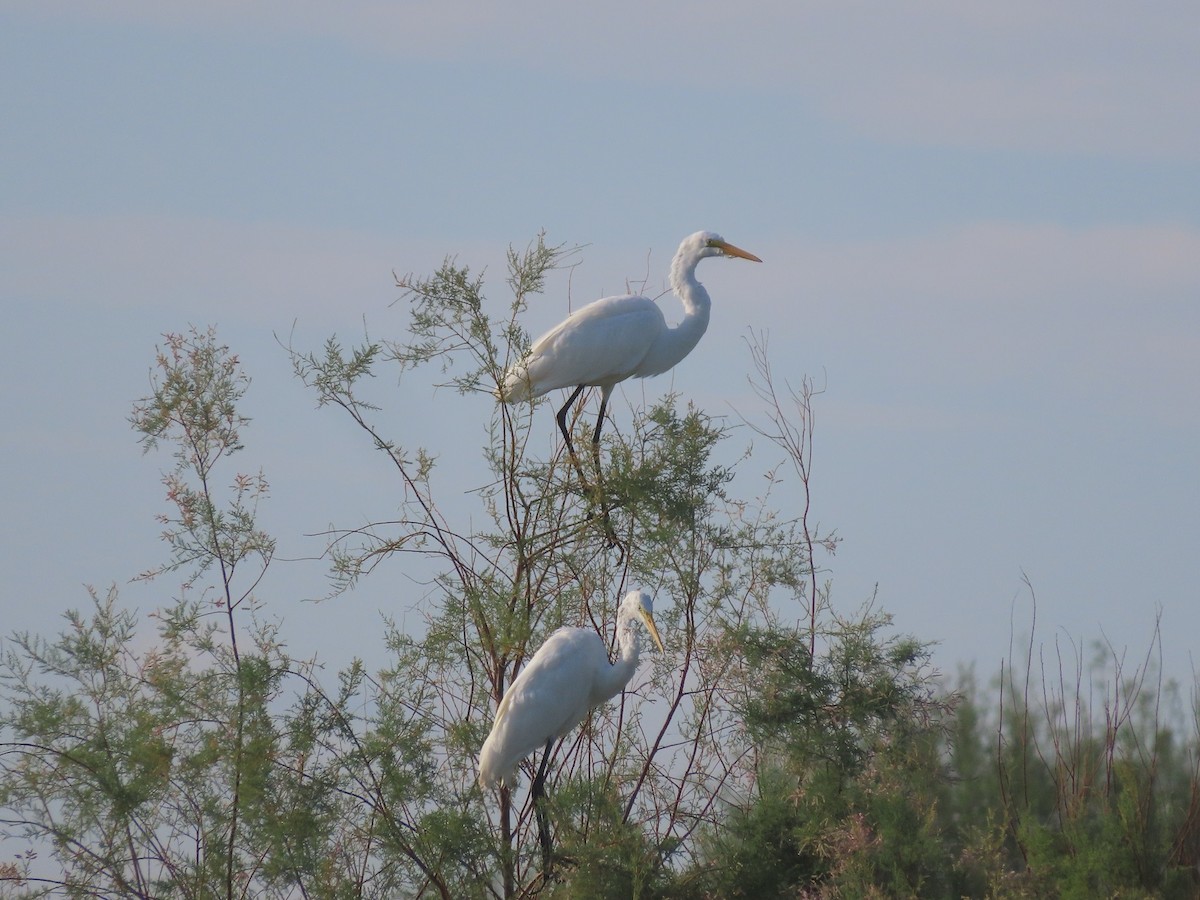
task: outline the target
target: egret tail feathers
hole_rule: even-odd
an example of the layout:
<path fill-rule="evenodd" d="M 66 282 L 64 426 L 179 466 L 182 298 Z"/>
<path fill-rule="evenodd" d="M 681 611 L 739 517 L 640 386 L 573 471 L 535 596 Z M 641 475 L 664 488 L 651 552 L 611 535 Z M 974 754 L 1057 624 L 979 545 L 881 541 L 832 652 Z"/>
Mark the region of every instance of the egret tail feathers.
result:
<path fill-rule="evenodd" d="M 492 729 L 480 750 L 478 783 L 486 790 L 502 784 L 510 788 L 515 787 L 520 759 L 506 760 L 500 745 L 502 744 L 506 717 L 510 704 L 511 692 L 506 692 L 498 707 Z"/>
<path fill-rule="evenodd" d="M 502 384 L 497 387 L 495 394 L 498 400 L 505 403 L 510 403 L 530 400 L 532 396 L 532 386 L 528 371 L 524 364 L 518 364 L 509 370 Z"/>
<path fill-rule="evenodd" d="M 511 788 L 516 786 L 518 778 L 518 767 L 520 760 L 513 761 L 505 759 L 489 735 L 480 752 L 478 782 L 483 789 L 491 789 L 501 785 Z"/>

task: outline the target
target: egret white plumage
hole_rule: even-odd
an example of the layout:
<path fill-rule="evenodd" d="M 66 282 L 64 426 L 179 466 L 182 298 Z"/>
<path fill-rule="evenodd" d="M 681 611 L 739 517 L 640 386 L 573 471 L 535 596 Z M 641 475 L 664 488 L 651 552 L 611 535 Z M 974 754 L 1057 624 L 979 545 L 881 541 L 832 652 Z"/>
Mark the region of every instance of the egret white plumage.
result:
<path fill-rule="evenodd" d="M 675 327 L 669 327 L 659 306 L 649 297 L 626 295 L 603 298 L 582 307 L 534 342 L 528 354 L 509 370 L 496 395 L 505 403 L 532 399 L 557 388 L 576 388 L 556 416 L 573 459 L 574 451 L 566 421 L 569 409 L 588 385 L 601 388 L 601 401 L 592 442 L 597 459 L 600 434 L 609 398 L 615 385 L 629 378 L 659 375 L 671 369 L 695 347 L 709 325 L 711 298 L 694 273 L 700 260 L 710 257 L 736 257 L 761 263 L 758 257 L 731 244 L 712 232 L 700 231 L 682 240 L 670 268 L 670 286 L 683 305 L 685 315 Z"/>
<path fill-rule="evenodd" d="M 651 597 L 642 591 L 630 591 L 619 606 L 616 627 L 617 661 L 611 664 L 603 638 L 591 628 L 563 627 L 551 634 L 510 685 L 497 709 L 493 727 L 480 752 L 478 783 L 487 789 L 502 783 L 510 788 L 516 784 L 519 763 L 529 754 L 544 745 L 545 752 L 533 787 L 537 797 L 553 742 L 580 724 L 590 710 L 617 695 L 629 681 L 638 667 L 639 651 L 636 624 L 641 621 L 661 652 L 665 652 L 654 621 Z"/>

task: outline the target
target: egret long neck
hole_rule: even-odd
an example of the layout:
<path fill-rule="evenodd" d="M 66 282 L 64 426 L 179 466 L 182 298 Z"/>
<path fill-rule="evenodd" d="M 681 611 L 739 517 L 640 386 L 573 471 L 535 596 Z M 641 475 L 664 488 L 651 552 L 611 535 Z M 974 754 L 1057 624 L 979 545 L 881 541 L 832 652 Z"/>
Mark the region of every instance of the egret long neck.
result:
<path fill-rule="evenodd" d="M 618 620 L 617 634 L 618 658 L 605 673 L 597 679 L 593 704 L 603 703 L 621 691 L 636 671 L 639 659 L 639 644 L 633 619 L 623 617 Z"/>
<path fill-rule="evenodd" d="M 680 361 L 697 345 L 709 325 L 711 302 L 708 292 L 695 277 L 696 259 L 677 256 L 673 263 L 670 274 L 671 287 L 683 306 L 684 314 L 679 324 L 664 331 L 652 347 L 639 371 L 640 376 L 660 374 L 672 368 Z"/>

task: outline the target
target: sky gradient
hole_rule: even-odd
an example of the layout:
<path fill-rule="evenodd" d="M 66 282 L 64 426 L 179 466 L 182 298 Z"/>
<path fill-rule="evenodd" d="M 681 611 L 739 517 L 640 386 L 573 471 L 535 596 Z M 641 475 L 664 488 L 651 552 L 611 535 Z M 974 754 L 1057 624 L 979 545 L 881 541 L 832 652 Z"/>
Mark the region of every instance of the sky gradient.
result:
<path fill-rule="evenodd" d="M 561 277 L 528 312 L 535 335 L 576 305 L 642 281 L 656 295 L 679 239 L 710 228 L 764 258 L 761 266 L 711 261 L 698 272 L 715 299 L 710 334 L 672 374 L 624 389 L 635 404 L 673 389 L 717 416 L 749 409 L 747 330 L 767 331 L 776 373 L 796 383 L 807 374 L 826 386 L 816 405 L 814 511 L 844 542 L 827 564 L 836 605 L 852 610 L 876 592 L 900 629 L 936 643 L 942 668 L 974 660 L 990 674 L 1031 617 L 1026 575 L 1037 591 L 1039 642 L 1103 640 L 1140 656 L 1161 608 L 1167 672 L 1190 679 L 1200 630 L 1200 595 L 1192 571 L 1200 530 L 1200 9 L 1196 3 L 889 3 L 643 3 L 567 4 L 231 2 L 169 4 L 124 0 L 99 5 L 13 0 L 0 5 L 0 288 L 6 325 L 0 332 L 5 584 L 2 630 L 54 631 L 64 608 L 87 605 L 82 584 L 117 585 L 143 611 L 165 602 L 173 583 L 125 584 L 166 555 L 157 539 L 163 458 L 141 456 L 127 421 L 163 332 L 213 324 L 251 374 L 244 469 L 263 465 L 273 492 L 263 512 L 284 556 L 264 592 L 297 650 L 340 662 L 378 636 L 380 612 L 419 623 L 424 590 L 394 561 L 353 594 L 322 604 L 300 604 L 323 587 L 317 530 L 387 516 L 387 472 L 362 441 L 297 383 L 276 337 L 314 348 L 330 333 L 397 337 L 405 323 L 392 272 L 429 272 L 448 254 L 487 272 L 496 308 L 503 306 L 503 252 L 546 231 L 550 242 L 585 245 L 569 281 Z M 488 400 L 452 397 L 408 377 L 388 408 L 403 438 L 438 403 L 437 421 L 410 439 L 442 452 L 450 486 L 479 462 L 443 449 L 483 442 Z M 628 424 L 629 406 L 617 393 L 614 425 Z M 546 449 L 557 432 L 546 411 Z"/>

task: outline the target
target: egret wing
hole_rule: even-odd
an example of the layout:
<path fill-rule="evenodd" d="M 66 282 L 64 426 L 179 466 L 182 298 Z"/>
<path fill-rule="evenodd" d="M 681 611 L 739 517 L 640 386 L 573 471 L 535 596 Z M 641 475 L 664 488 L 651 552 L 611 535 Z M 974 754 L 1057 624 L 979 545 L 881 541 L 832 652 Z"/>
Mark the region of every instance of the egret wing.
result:
<path fill-rule="evenodd" d="M 601 299 L 580 309 L 535 342 L 526 361 L 525 372 L 536 396 L 556 388 L 593 385 L 614 384 L 631 376 L 666 326 L 665 319 L 657 304 L 648 298 L 639 296 L 621 296 Z"/>
<path fill-rule="evenodd" d="M 509 784 L 521 759 L 573 728 L 587 715 L 592 688 L 599 665 L 609 665 L 601 638 L 591 629 L 563 628 L 551 635 L 510 686 L 500 704 L 492 730 L 480 753 L 481 779 L 489 783 L 502 778 Z"/>

